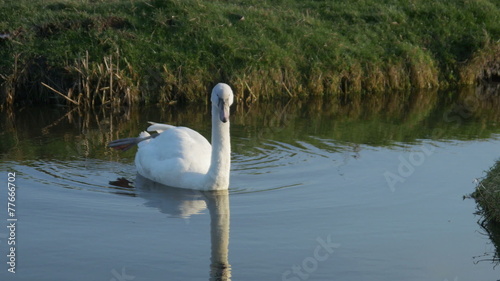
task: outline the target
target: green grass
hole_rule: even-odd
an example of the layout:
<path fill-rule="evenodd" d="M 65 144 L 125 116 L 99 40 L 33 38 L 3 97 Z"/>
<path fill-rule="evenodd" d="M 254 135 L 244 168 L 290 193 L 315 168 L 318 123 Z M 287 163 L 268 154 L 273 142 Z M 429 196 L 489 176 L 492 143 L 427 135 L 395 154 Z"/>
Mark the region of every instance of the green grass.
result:
<path fill-rule="evenodd" d="M 219 81 L 227 81 L 236 90 L 238 99 L 250 101 L 286 96 L 347 95 L 473 83 L 484 76 L 484 69 L 499 67 L 500 3 L 492 0 L 468 1 L 404 1 L 400 0 L 318 1 L 280 0 L 272 1 L 136 0 L 55 0 L 39 1 L 25 0 L 9 1 L 0 1 L 0 31 L 12 37 L 0 41 L 0 77 L 6 102 L 26 99 L 35 102 L 47 102 L 49 97 L 65 96 L 77 103 L 85 100 L 87 104 L 102 103 L 168 102 L 174 100 L 205 100 L 210 86 Z M 43 86 L 41 81 L 58 91 L 60 95 Z"/>
<path fill-rule="evenodd" d="M 486 175 L 481 181 L 476 188 L 475 192 L 471 195 L 476 201 L 481 208 L 481 212 L 487 220 L 495 222 L 500 224 L 500 161 L 497 161 L 493 167 L 488 171 Z"/>

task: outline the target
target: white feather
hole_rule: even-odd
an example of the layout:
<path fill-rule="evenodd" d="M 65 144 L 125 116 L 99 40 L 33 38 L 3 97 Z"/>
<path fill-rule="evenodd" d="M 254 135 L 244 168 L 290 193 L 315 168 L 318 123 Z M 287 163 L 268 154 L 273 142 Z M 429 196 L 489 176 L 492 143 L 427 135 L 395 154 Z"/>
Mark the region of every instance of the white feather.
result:
<path fill-rule="evenodd" d="M 176 127 L 171 125 L 165 124 L 157 123 L 149 121 L 148 123 L 152 125 L 147 128 L 147 131 L 155 131 L 159 133 L 161 133 L 169 129 L 174 128 Z"/>
<path fill-rule="evenodd" d="M 229 117 L 229 107 L 233 101 L 233 94 L 231 89 L 227 84 L 219 83 L 214 88 L 212 92 L 212 146 L 205 137 L 193 130 L 188 128 L 150 122 L 151 126 L 148 127 L 147 131 L 156 131 L 160 134 L 156 137 L 140 142 L 135 161 L 136 166 L 139 174 L 149 179 L 162 184 L 175 187 L 203 190 L 228 189 L 229 183 L 230 157 L 230 147 L 229 124 L 227 117 Z M 148 132 L 141 132 L 140 137 L 150 136 Z"/>

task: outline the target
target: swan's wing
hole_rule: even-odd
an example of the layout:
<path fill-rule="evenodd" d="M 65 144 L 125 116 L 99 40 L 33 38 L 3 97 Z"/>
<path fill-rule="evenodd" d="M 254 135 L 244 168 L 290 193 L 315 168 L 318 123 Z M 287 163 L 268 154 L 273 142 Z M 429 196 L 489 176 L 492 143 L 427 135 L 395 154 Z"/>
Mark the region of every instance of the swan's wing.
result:
<path fill-rule="evenodd" d="M 172 128 L 176 128 L 175 126 L 166 124 L 157 123 L 149 121 L 148 123 L 151 124 L 147 129 L 139 134 L 139 139 L 144 139 L 144 141 L 139 142 L 138 145 L 140 147 L 146 145 L 150 140 L 150 135 L 152 138 L 157 137 L 157 134 L 160 134 L 167 130 L 171 129 Z M 147 133 L 152 131 L 156 131 L 157 133 L 153 134 Z"/>
<path fill-rule="evenodd" d="M 148 123 L 152 125 L 147 128 L 147 131 L 156 131 L 159 133 L 161 133 L 169 129 L 174 128 L 176 127 L 171 125 L 165 124 L 157 123 L 149 121 Z"/>
<path fill-rule="evenodd" d="M 140 144 L 135 160 L 138 172 L 143 176 L 157 182 L 167 185 L 181 187 L 189 187 L 196 188 L 196 185 L 206 173 L 210 167 L 211 155 L 211 145 L 204 137 L 197 132 L 188 128 L 171 126 L 167 130 L 160 134 L 158 136 Z"/>

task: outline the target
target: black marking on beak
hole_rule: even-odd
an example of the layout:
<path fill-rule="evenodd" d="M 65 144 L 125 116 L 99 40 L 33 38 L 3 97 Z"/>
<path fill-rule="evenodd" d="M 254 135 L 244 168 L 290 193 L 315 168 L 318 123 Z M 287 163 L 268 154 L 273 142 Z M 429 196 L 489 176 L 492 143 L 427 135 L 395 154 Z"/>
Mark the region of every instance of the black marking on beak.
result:
<path fill-rule="evenodd" d="M 224 100 L 221 98 L 220 97 L 218 103 L 219 113 L 219 117 L 221 121 L 221 122 L 225 123 L 228 121 L 229 117 L 229 111 L 226 112 L 226 108 Z"/>

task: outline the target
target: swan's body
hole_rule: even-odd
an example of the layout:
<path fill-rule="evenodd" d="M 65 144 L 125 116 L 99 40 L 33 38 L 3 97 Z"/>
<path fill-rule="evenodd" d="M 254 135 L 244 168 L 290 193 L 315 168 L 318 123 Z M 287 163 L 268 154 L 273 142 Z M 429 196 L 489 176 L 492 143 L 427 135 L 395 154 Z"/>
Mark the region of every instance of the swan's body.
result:
<path fill-rule="evenodd" d="M 109 144 L 110 147 L 124 150 L 129 149 L 131 145 L 138 144 L 139 148 L 136 154 L 135 163 L 138 173 L 149 179 L 162 184 L 175 187 L 202 190 L 223 190 L 228 188 L 229 184 L 230 158 L 229 108 L 233 101 L 233 94 L 231 89 L 227 84 L 219 83 L 213 88 L 211 97 L 212 105 L 212 146 L 200 133 L 188 128 L 154 123 L 146 130 L 151 131 L 156 131 L 160 134 L 151 135 L 147 132 L 142 132 L 138 138 L 132 138 L 114 141 Z"/>

